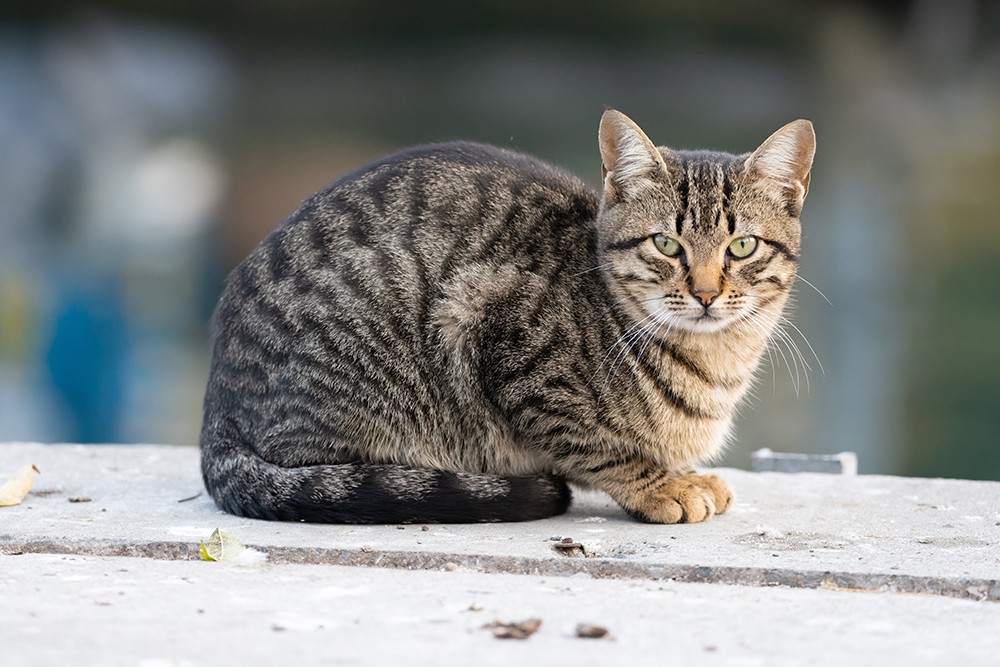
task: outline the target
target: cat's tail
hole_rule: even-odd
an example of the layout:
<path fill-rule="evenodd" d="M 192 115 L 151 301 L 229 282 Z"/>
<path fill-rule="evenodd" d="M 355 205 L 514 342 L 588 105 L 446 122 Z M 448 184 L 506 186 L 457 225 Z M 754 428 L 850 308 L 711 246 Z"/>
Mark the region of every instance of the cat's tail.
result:
<path fill-rule="evenodd" d="M 514 477 L 410 468 L 398 465 L 353 463 L 286 468 L 265 461 L 247 448 L 231 443 L 214 442 L 210 447 L 202 446 L 202 470 L 205 486 L 221 509 L 240 516 L 271 520 L 359 524 L 508 522 L 540 519 L 564 513 L 572 500 L 570 489 L 562 478 L 548 474 Z"/>

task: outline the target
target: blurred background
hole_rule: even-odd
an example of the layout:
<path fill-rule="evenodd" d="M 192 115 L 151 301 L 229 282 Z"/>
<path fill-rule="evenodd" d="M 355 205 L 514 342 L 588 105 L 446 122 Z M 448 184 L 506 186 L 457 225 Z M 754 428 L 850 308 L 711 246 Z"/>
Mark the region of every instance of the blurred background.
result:
<path fill-rule="evenodd" d="M 207 324 L 226 273 L 310 194 L 346 172 L 393 149 L 431 141 L 470 139 L 525 150 L 599 184 L 598 123 L 605 106 L 625 111 L 660 145 L 750 152 L 780 126 L 800 116 L 814 121 L 819 145 L 805 212 L 802 269 L 789 333 L 802 355 L 779 341 L 763 367 L 754 398 L 739 417 L 737 441 L 722 464 L 747 468 L 752 449 L 817 453 L 858 452 L 861 472 L 1000 480 L 1000 5 L 972 0 L 920 0 L 888 2 L 719 0 L 503 1 L 420 3 L 402 0 L 173 0 L 86 2 L 6 0 L 0 8 L 0 441 L 196 443 L 208 361 Z"/>

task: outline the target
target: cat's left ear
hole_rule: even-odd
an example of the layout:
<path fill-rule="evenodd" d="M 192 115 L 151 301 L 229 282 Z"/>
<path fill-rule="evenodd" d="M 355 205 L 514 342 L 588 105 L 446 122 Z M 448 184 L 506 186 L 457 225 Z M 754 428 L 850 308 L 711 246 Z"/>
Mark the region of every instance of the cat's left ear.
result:
<path fill-rule="evenodd" d="M 602 117 L 599 132 L 600 150 L 603 162 L 602 171 L 606 197 L 616 194 L 636 193 L 658 176 L 666 175 L 666 166 L 660 153 L 636 123 L 620 112 L 613 110 L 606 110 Z"/>
<path fill-rule="evenodd" d="M 815 134 L 811 122 L 807 120 L 796 120 L 783 127 L 770 136 L 746 161 L 745 168 L 746 172 L 756 171 L 759 175 L 779 186 L 789 206 L 789 210 L 798 215 L 809 188 L 810 172 L 815 152 Z"/>

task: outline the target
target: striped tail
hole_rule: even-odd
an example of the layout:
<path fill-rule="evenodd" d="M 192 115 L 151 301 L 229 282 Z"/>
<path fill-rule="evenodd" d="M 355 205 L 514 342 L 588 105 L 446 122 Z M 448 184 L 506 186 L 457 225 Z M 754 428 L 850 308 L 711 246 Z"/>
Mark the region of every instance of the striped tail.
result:
<path fill-rule="evenodd" d="M 267 462 L 245 447 L 232 443 L 216 442 L 207 447 L 202 442 L 202 470 L 205 486 L 221 509 L 236 515 L 267 520 L 356 524 L 446 523 L 505 522 L 536 520 L 564 513 L 572 500 L 570 489 L 562 478 L 549 474 L 514 477 L 413 468 L 389 464 L 352 463 L 285 468 Z"/>

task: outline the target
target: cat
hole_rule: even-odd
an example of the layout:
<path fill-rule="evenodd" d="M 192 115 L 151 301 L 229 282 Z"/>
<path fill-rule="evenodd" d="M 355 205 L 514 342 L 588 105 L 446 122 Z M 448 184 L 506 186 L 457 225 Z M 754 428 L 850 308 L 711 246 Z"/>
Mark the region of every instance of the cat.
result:
<path fill-rule="evenodd" d="M 734 410 L 745 394 L 796 278 L 801 234 L 799 217 L 809 184 L 816 139 L 810 121 L 796 120 L 777 131 L 750 155 L 656 148 L 633 120 L 608 109 L 598 128 L 604 191 L 599 195 L 576 178 L 524 154 L 470 142 L 418 147 L 380 159 L 345 176 L 310 198 L 231 273 L 213 319 L 214 345 L 200 440 L 203 480 L 219 507 L 237 515 L 272 520 L 342 523 L 472 522 L 533 520 L 564 513 L 572 498 L 567 482 L 603 490 L 636 520 L 661 523 L 700 522 L 731 507 L 734 493 L 723 479 L 694 469 L 719 454 L 729 436 Z"/>

